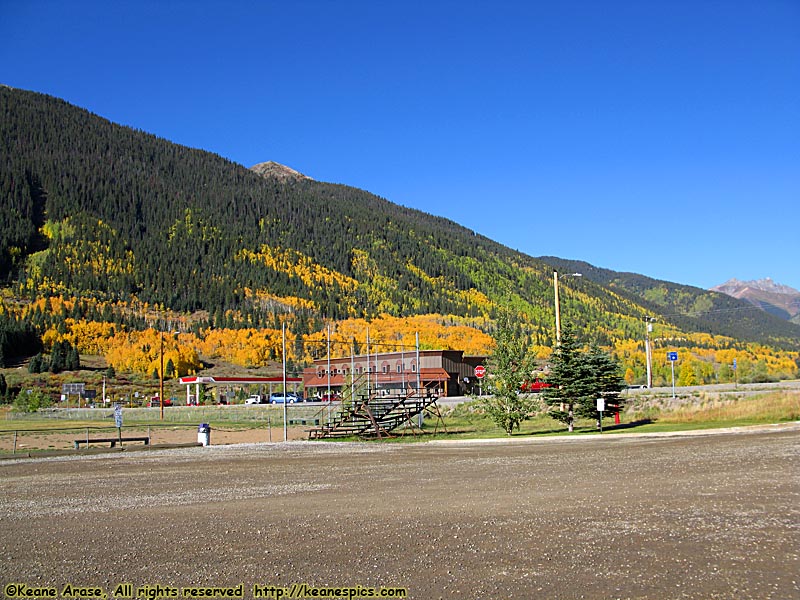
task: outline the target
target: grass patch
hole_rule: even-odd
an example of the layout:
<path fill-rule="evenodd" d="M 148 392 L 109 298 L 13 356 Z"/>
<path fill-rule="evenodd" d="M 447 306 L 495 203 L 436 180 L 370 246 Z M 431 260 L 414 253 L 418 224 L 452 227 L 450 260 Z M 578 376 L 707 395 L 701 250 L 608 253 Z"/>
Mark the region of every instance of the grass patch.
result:
<path fill-rule="evenodd" d="M 800 420 L 800 393 L 783 391 L 742 398 L 734 396 L 707 400 L 699 403 L 687 404 L 668 411 L 661 411 L 657 418 L 660 424 L 679 426 L 686 425 L 695 426 L 699 425 L 715 427 L 776 423 Z"/>
<path fill-rule="evenodd" d="M 621 416 L 621 423 L 615 426 L 612 419 L 604 419 L 603 433 L 680 431 L 800 421 L 800 391 L 772 391 L 761 394 L 745 395 L 729 393 L 690 395 L 676 399 L 643 394 L 632 400 Z M 419 428 L 398 428 L 389 439 L 393 441 L 408 442 L 436 439 L 481 439 L 598 434 L 594 420 L 576 420 L 574 433 L 570 434 L 565 425 L 541 413 L 522 423 L 520 430 L 509 437 L 482 412 L 478 401 L 469 401 L 442 410 L 443 423 L 431 418 L 426 419 L 421 436 Z M 213 428 L 246 429 L 257 427 L 283 427 L 283 406 L 229 406 L 173 407 L 165 409 L 163 422 L 158 408 L 124 409 L 124 430 L 170 427 L 194 427 L 203 422 L 211 423 Z M 87 429 L 114 428 L 113 409 L 56 410 L 14 414 L 5 406 L 0 412 L 0 433 L 6 437 L 15 431 L 46 432 L 55 430 L 80 432 Z M 324 422 L 326 413 L 314 406 L 293 405 L 288 407 L 289 419 L 319 419 Z M 361 438 L 352 437 L 339 439 L 350 442 Z"/>

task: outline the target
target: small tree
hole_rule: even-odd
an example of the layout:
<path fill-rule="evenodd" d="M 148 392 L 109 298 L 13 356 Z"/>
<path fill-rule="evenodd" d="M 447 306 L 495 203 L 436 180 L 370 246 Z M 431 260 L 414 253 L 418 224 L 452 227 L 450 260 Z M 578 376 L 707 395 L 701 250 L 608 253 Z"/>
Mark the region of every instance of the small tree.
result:
<path fill-rule="evenodd" d="M 36 374 L 41 373 L 43 369 L 43 357 L 41 353 L 34 355 L 29 362 L 28 369 L 29 373 Z"/>
<path fill-rule="evenodd" d="M 63 346 L 62 342 L 55 342 L 52 349 L 49 366 L 50 373 L 56 374 L 61 373 L 65 368 L 66 363 Z"/>
<path fill-rule="evenodd" d="M 80 356 L 76 346 L 71 345 L 69 342 L 65 342 L 66 348 L 66 360 L 65 362 L 66 370 L 76 370 L 80 369 Z"/>
<path fill-rule="evenodd" d="M 563 329 L 560 342 L 553 354 L 550 372 L 546 379 L 551 386 L 543 390 L 543 397 L 545 402 L 550 408 L 549 413 L 551 417 L 566 424 L 571 433 L 574 429 L 575 407 L 591 399 L 592 391 L 590 383 L 589 366 L 583 356 L 573 332 L 571 325 L 567 324 Z"/>
<path fill-rule="evenodd" d="M 532 361 L 523 340 L 513 332 L 511 315 L 506 312 L 500 316 L 494 337 L 495 349 L 488 362 L 493 394 L 481 401 L 481 406 L 494 423 L 511 436 L 515 428 L 519 429 L 521 423 L 529 417 L 536 407 L 536 403 L 533 399 L 521 395 L 520 390 L 525 380 L 529 378 L 532 368 Z"/>
<path fill-rule="evenodd" d="M 570 432 L 574 431 L 574 420 L 576 416 L 599 419 L 599 414 L 596 407 L 596 400 L 603 397 L 606 402 L 606 409 L 603 416 L 609 416 L 619 411 L 620 403 L 619 395 L 626 385 L 620 374 L 620 365 L 615 359 L 595 345 L 587 352 L 582 351 L 578 345 L 571 326 L 567 325 L 564 329 L 560 344 L 554 353 L 552 366 L 547 381 L 553 387 L 545 388 L 543 392 L 544 399 L 550 408 L 549 414 L 555 419 L 566 423 Z"/>
<path fill-rule="evenodd" d="M 18 394 L 13 404 L 14 411 L 23 412 L 35 412 L 41 408 L 46 408 L 51 406 L 51 400 L 49 396 L 40 390 L 27 390 L 23 389 Z"/>
<path fill-rule="evenodd" d="M 625 382 L 621 375 L 621 366 L 612 356 L 595 345 L 582 358 L 587 362 L 589 379 L 590 397 L 582 402 L 579 411 L 580 416 L 597 419 L 598 428 L 600 425 L 600 416 L 597 410 L 596 400 L 602 397 L 605 401 L 605 408 L 603 416 L 611 416 L 619 412 L 621 405 L 620 393 L 625 387 Z"/>

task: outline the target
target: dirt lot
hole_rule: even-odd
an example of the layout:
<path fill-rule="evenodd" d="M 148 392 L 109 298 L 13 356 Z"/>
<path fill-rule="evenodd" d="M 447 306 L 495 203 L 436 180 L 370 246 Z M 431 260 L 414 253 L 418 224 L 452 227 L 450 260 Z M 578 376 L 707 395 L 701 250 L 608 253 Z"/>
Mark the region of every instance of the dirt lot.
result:
<path fill-rule="evenodd" d="M 413 444 L 264 443 L 0 461 L 0 560 L 5 597 L 13 595 L 9 582 L 39 588 L 53 586 L 62 598 L 65 585 L 97 585 L 110 595 L 119 583 L 141 586 L 243 586 L 244 598 L 255 598 L 254 586 L 266 586 L 264 598 L 276 597 L 273 585 L 406 587 L 409 598 L 715 598 L 800 598 L 800 423 L 781 426 L 694 435 L 607 436 Z"/>
<path fill-rule="evenodd" d="M 66 451 L 74 449 L 74 440 L 87 438 L 87 432 L 78 428 L 70 432 L 27 431 L 18 433 L 15 440 L 13 429 L 0 433 L 0 452 L 14 452 L 26 454 L 30 451 Z M 234 444 L 284 441 L 283 426 L 267 428 L 263 427 L 246 429 L 219 427 L 215 425 L 210 432 L 212 444 Z M 124 436 L 150 436 L 150 443 L 155 446 L 178 445 L 196 443 L 198 439 L 197 428 L 182 426 L 154 428 L 130 426 L 124 429 Z M 292 426 L 287 428 L 287 438 L 291 441 L 308 439 L 308 427 Z M 88 432 L 88 438 L 102 438 L 117 437 L 118 433 L 113 427 L 99 431 L 92 429 Z M 136 449 L 142 445 L 138 442 L 127 443 L 128 449 Z M 88 448 L 93 449 L 108 447 L 108 444 L 100 445 L 93 444 Z M 83 444 L 81 451 L 85 449 Z"/>

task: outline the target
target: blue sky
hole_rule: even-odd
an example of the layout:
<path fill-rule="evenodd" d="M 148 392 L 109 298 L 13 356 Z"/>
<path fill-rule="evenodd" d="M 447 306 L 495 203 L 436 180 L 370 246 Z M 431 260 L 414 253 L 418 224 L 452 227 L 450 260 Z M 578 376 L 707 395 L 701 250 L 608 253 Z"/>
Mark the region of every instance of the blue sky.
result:
<path fill-rule="evenodd" d="M 247 166 L 273 159 L 317 179 L 360 187 L 394 202 L 448 218 L 531 256 L 552 255 L 707 288 L 731 278 L 750 279 L 769 277 L 800 290 L 800 3 L 796 0 L 704 1 L 396 1 L 307 0 L 247 2 L 162 1 L 84 2 L 0 0 L 0 83 L 57 96 L 111 120 L 186 145 L 211 151 Z"/>

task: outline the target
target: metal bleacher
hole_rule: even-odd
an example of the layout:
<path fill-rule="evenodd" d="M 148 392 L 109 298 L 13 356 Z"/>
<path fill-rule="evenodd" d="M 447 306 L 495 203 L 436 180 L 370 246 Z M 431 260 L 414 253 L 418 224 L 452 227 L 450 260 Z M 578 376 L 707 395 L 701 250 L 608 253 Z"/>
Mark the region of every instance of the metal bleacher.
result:
<path fill-rule="evenodd" d="M 363 395 L 352 401 L 343 401 L 336 414 L 329 421 L 309 430 L 309 439 L 324 439 L 350 437 L 385 437 L 401 425 L 414 426 L 413 419 L 421 413 L 428 412 L 440 418 L 436 404 L 439 396 L 430 389 L 419 390 L 413 389 L 405 394 L 386 395 L 374 394 Z"/>

